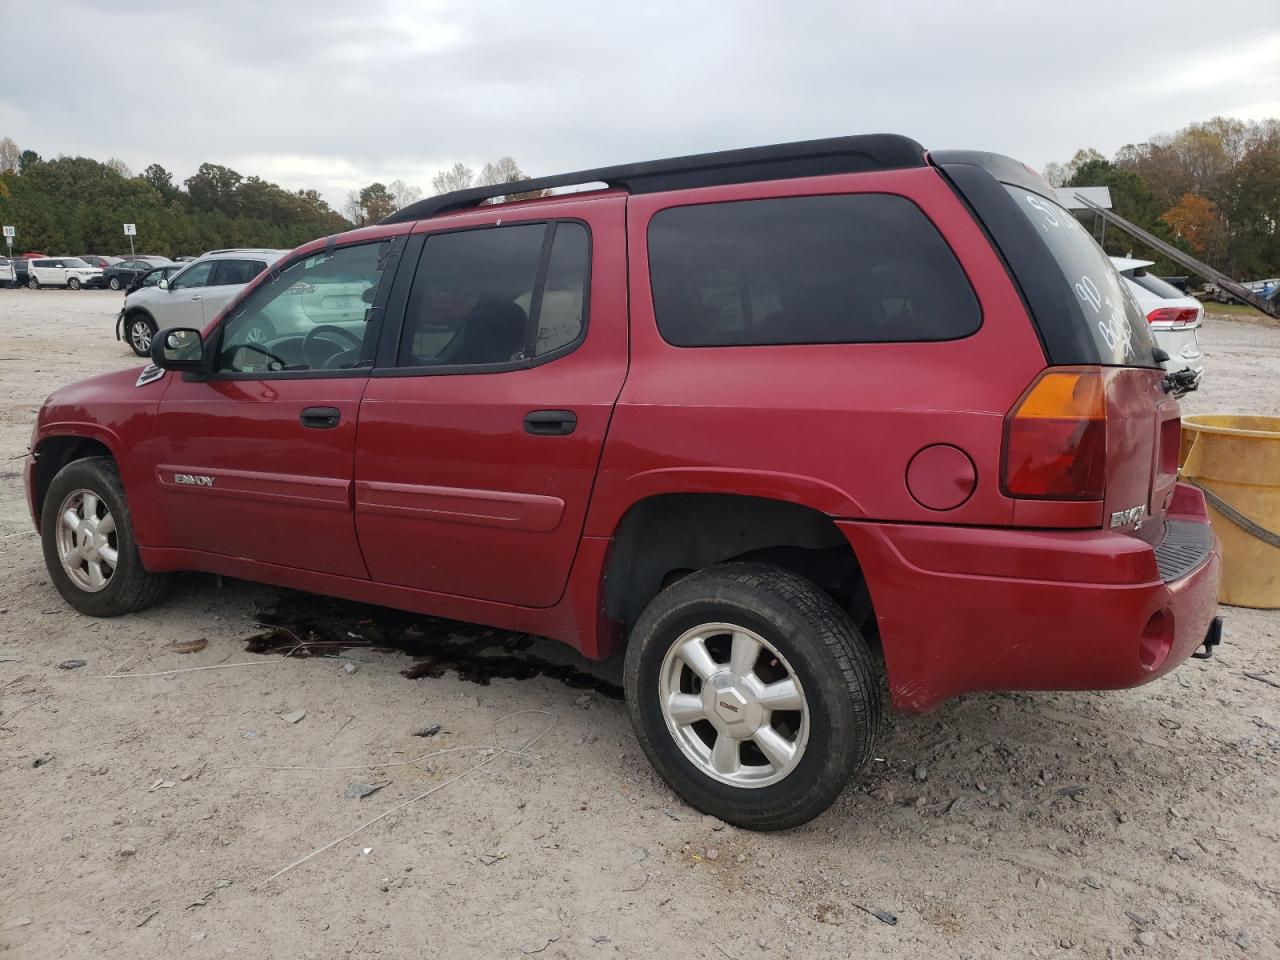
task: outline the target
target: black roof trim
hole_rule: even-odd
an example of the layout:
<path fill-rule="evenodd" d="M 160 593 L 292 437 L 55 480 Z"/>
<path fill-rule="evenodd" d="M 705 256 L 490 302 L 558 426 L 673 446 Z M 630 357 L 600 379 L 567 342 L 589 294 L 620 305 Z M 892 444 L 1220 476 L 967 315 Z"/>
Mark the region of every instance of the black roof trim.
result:
<path fill-rule="evenodd" d="M 508 195 L 598 182 L 636 194 L 768 180 L 926 166 L 925 149 L 911 138 L 889 134 L 872 134 L 795 142 L 648 161 L 462 190 L 424 199 L 403 208 L 380 222 L 386 224 L 423 220 L 445 212 L 476 206 L 487 200 Z"/>
<path fill-rule="evenodd" d="M 992 175 L 999 182 L 1021 187 L 1059 203 L 1051 183 L 1022 163 L 1007 156 L 990 152 L 966 150 L 929 151 L 929 162 L 942 167 L 958 164 L 977 166 Z"/>

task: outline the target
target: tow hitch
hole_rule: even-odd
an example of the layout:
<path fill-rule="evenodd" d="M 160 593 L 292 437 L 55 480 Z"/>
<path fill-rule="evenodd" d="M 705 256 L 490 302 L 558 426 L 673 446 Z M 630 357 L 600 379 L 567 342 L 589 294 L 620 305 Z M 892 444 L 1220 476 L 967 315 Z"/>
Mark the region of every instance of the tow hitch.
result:
<path fill-rule="evenodd" d="M 1215 648 L 1221 643 L 1222 627 L 1222 620 L 1221 616 L 1215 616 L 1210 624 L 1202 645 L 1202 649 L 1198 649 L 1192 654 L 1193 658 L 1206 660 L 1212 658 Z"/>

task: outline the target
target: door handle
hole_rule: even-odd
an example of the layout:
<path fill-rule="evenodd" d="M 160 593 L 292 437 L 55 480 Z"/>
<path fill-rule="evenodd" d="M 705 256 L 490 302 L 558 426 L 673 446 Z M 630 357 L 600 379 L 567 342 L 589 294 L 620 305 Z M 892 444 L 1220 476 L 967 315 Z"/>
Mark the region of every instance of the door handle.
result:
<path fill-rule="evenodd" d="M 341 414 L 337 407 L 307 407 L 300 413 L 300 421 L 303 427 L 318 429 L 330 429 L 339 425 Z"/>
<path fill-rule="evenodd" d="M 527 433 L 537 436 L 562 436 L 572 434 L 577 427 L 577 418 L 575 412 L 564 410 L 536 410 L 528 413 L 524 419 L 524 428 Z"/>
<path fill-rule="evenodd" d="M 202 298 L 202 296 L 197 294 L 198 295 L 192 295 L 189 300 L 196 301 L 200 301 Z"/>

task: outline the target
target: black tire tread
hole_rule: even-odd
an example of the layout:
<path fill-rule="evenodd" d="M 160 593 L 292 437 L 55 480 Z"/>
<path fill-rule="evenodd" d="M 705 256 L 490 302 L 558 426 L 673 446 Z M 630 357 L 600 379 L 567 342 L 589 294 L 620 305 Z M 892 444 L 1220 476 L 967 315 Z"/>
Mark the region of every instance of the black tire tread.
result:
<path fill-rule="evenodd" d="M 112 617 L 141 611 L 157 603 L 167 591 L 171 582 L 170 575 L 148 572 L 142 565 L 132 538 L 132 517 L 116 463 L 111 457 L 92 457 L 73 461 L 63 467 L 46 492 L 46 509 L 51 502 L 57 504 L 61 498 L 59 481 L 69 476 L 68 471 L 89 470 L 97 482 L 108 488 L 119 507 L 113 505 L 118 530 L 123 528 L 129 531 L 129 549 L 133 554 L 124 572 L 118 566 L 115 576 L 123 576 L 122 584 L 117 588 L 109 608 L 102 608 L 102 604 L 89 604 L 100 609 L 85 609 L 84 597 L 98 597 L 81 593 L 69 582 L 64 586 L 65 575 L 49 545 L 45 547 L 46 562 L 56 587 L 66 600 L 82 612 L 101 617 Z M 45 526 L 50 521 L 46 515 Z"/>
<path fill-rule="evenodd" d="M 624 687 L 628 692 L 639 689 L 640 655 L 633 646 L 643 642 L 660 618 L 684 605 L 723 597 L 725 584 L 735 591 L 743 587 L 770 606 L 792 611 L 809 626 L 809 639 L 821 644 L 836 665 L 840 686 L 847 691 L 852 720 L 851 728 L 841 731 L 840 745 L 848 754 L 849 764 L 827 769 L 833 775 L 816 783 L 801 800 L 766 806 L 749 802 L 715 812 L 724 820 L 757 830 L 780 830 L 800 825 L 819 815 L 833 803 L 850 778 L 860 772 L 870 760 L 882 719 L 881 689 L 869 651 L 851 618 L 819 587 L 795 573 L 762 563 L 727 563 L 709 567 L 686 576 L 661 592 L 642 614 L 634 628 L 624 671 Z M 647 755 L 662 770 L 655 758 L 658 748 L 637 716 L 637 706 L 629 702 L 636 734 Z M 753 791 L 741 791 L 748 797 Z"/>

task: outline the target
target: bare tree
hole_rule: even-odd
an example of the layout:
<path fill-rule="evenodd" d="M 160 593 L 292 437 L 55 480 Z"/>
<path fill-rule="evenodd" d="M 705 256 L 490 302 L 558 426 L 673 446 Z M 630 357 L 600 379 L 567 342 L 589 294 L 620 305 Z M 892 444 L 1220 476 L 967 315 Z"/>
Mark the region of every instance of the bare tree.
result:
<path fill-rule="evenodd" d="M 469 188 L 473 185 L 474 172 L 470 168 L 460 162 L 454 164 L 451 168 L 436 175 L 432 180 L 432 187 L 436 194 L 442 194 Z"/>
<path fill-rule="evenodd" d="M 131 169 L 123 160 L 117 157 L 111 157 L 106 162 L 106 166 L 121 176 L 127 179 L 133 176 Z"/>
<path fill-rule="evenodd" d="M 16 172 L 19 167 L 20 148 L 11 138 L 5 137 L 0 142 L 0 173 Z"/>
<path fill-rule="evenodd" d="M 356 227 L 365 225 L 365 211 L 361 202 L 360 191 L 353 190 L 348 192 L 341 210 L 342 215 Z"/>
<path fill-rule="evenodd" d="M 423 196 L 420 188 L 406 183 L 402 180 L 398 179 L 391 182 L 387 188 L 394 203 L 395 209 L 401 209 L 418 200 Z"/>
<path fill-rule="evenodd" d="M 477 180 L 477 186 L 486 186 L 518 181 L 527 178 L 513 158 L 506 156 L 495 162 L 486 163 L 483 167 Z"/>

